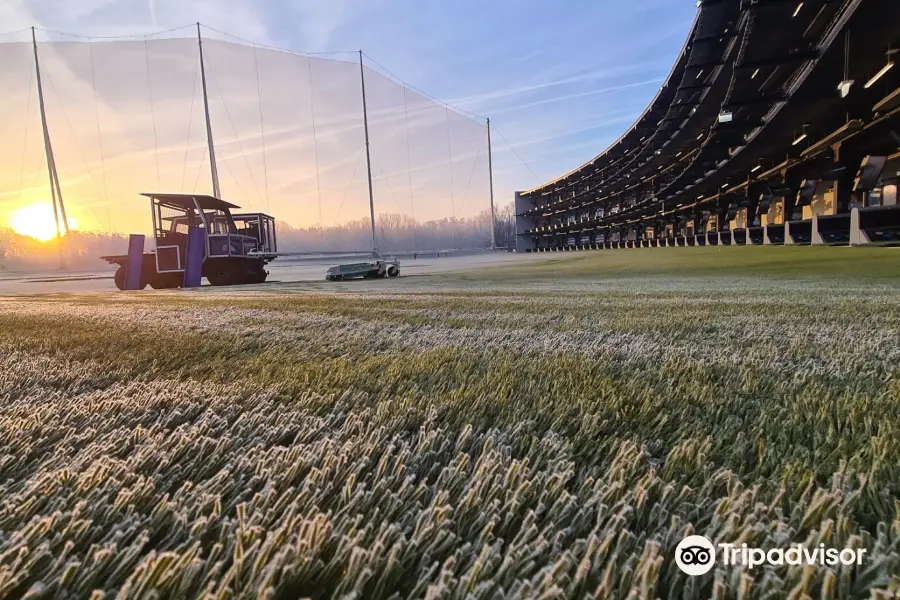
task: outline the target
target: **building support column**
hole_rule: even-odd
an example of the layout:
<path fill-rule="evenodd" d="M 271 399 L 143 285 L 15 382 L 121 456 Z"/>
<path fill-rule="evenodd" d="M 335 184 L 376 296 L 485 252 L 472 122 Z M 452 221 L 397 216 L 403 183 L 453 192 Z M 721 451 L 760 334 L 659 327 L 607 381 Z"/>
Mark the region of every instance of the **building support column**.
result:
<path fill-rule="evenodd" d="M 835 164 L 845 168 L 838 172 L 834 184 L 834 214 L 843 214 L 850 212 L 851 204 L 854 199 L 853 189 L 856 173 L 862 160 L 863 156 L 858 153 L 851 152 L 849 147 L 839 143 L 833 146 Z"/>
<path fill-rule="evenodd" d="M 819 232 L 819 216 L 816 212 L 812 217 L 811 236 L 810 245 L 824 245 L 824 240 Z"/>

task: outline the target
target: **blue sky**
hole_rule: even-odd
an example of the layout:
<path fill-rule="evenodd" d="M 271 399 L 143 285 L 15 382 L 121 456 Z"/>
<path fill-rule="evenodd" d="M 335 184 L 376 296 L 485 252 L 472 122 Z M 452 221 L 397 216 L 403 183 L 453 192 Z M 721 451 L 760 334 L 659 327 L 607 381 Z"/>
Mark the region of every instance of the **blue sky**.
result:
<path fill-rule="evenodd" d="M 438 2 L 403 0 L 332 0 L 317 2 L 274 0 L 83 0 L 62 3 L 56 0 L 5 0 L 0 7 L 0 22 L 7 31 L 31 25 L 94 36 L 146 34 L 198 21 L 248 40 L 301 51 L 322 52 L 362 49 L 405 81 L 435 97 L 473 113 L 490 116 L 499 132 L 493 141 L 498 202 L 509 198 L 513 189 L 525 189 L 554 178 L 590 159 L 618 137 L 637 117 L 658 90 L 682 45 L 696 11 L 694 2 L 666 0 L 600 0 L 595 2 L 519 0 L 457 0 Z M 530 168 L 525 168 L 507 146 L 507 139 Z"/>

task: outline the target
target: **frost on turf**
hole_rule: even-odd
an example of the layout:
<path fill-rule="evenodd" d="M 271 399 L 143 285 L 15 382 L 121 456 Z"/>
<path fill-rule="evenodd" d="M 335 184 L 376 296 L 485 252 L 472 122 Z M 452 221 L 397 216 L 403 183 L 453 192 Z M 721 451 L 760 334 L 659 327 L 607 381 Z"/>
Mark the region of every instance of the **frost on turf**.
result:
<path fill-rule="evenodd" d="M 874 292 L 864 301 L 848 290 L 745 290 L 736 296 L 709 290 L 637 287 L 612 293 L 423 293 L 160 296 L 154 300 L 38 299 L 0 302 L 0 598 L 819 598 L 889 597 L 900 589 L 900 403 L 900 321 L 892 291 Z M 858 566 L 724 568 L 694 579 L 679 571 L 670 555 L 683 536 L 694 534 L 767 548 L 797 543 L 868 548 L 866 563 Z"/>

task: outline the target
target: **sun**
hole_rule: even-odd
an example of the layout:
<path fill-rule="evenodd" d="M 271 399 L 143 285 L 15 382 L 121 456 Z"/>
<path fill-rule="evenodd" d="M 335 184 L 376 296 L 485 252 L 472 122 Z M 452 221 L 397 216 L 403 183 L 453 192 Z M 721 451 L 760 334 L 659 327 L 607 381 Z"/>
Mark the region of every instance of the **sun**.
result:
<path fill-rule="evenodd" d="M 9 224 L 17 234 L 29 236 L 43 242 L 50 241 L 56 237 L 56 227 L 52 205 L 48 203 L 42 203 L 28 205 L 15 210 L 9 218 Z M 77 224 L 73 218 L 68 217 L 69 228 L 74 229 Z"/>

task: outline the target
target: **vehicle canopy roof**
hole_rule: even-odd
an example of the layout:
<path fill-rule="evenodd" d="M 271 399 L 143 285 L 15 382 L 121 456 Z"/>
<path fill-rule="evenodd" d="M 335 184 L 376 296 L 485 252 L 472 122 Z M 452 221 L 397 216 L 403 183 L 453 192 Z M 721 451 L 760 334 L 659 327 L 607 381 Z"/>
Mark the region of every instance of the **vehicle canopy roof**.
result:
<path fill-rule="evenodd" d="M 186 194 L 152 193 L 143 193 L 140 195 L 156 200 L 162 204 L 186 210 L 195 208 L 194 201 L 195 199 L 201 210 L 216 210 L 235 209 L 240 207 L 210 195 Z"/>

